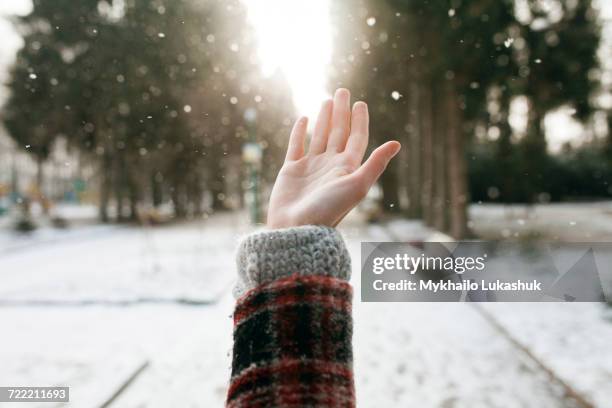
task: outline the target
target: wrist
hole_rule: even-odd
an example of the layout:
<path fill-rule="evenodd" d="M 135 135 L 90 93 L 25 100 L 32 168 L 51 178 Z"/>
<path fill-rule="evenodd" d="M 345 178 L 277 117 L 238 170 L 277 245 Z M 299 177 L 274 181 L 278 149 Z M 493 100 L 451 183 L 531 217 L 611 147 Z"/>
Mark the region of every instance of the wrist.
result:
<path fill-rule="evenodd" d="M 289 210 L 284 210 L 286 211 L 280 212 L 275 211 L 269 213 L 266 223 L 267 230 L 275 230 L 295 228 L 311 224 L 303 221 L 300 221 L 299 217 L 294 216 Z"/>

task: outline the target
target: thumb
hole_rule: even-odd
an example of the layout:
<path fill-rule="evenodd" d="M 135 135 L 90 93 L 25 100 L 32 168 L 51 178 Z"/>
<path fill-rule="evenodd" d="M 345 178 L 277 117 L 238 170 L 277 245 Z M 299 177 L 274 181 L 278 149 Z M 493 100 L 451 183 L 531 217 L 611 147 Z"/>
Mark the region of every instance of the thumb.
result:
<path fill-rule="evenodd" d="M 399 151 L 401 147 L 400 143 L 396 141 L 389 141 L 375 149 L 368 158 L 354 174 L 365 182 L 368 188 L 375 183 L 384 171 L 390 161 Z"/>

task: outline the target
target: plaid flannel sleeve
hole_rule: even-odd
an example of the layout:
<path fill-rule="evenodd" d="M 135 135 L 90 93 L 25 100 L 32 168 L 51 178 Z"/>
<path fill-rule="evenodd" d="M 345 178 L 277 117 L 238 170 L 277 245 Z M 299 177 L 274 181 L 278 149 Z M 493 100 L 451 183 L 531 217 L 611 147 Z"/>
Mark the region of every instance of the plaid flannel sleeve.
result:
<path fill-rule="evenodd" d="M 352 363 L 352 323 L 351 312 L 352 290 L 347 280 L 350 275 L 350 260 L 342 239 L 334 229 L 309 226 L 257 234 L 249 237 L 241 244 L 238 255 L 239 275 L 238 291 L 241 295 L 237 302 L 234 314 L 234 342 L 231 381 L 227 398 L 227 407 L 351 407 L 355 405 Z"/>

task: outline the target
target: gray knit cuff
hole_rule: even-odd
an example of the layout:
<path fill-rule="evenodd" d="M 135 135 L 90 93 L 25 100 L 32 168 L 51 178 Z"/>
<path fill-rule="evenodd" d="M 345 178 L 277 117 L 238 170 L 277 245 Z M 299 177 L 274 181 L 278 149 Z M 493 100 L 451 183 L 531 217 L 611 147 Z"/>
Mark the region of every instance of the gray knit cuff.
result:
<path fill-rule="evenodd" d="M 242 240 L 237 253 L 238 275 L 238 281 L 234 289 L 234 296 L 239 297 L 247 291 L 265 283 L 269 283 L 277 279 L 297 274 L 302 275 L 319 275 L 330 276 L 346 280 L 350 280 L 351 268 L 350 257 L 340 233 L 331 227 L 309 225 L 291 228 L 253 233 Z"/>

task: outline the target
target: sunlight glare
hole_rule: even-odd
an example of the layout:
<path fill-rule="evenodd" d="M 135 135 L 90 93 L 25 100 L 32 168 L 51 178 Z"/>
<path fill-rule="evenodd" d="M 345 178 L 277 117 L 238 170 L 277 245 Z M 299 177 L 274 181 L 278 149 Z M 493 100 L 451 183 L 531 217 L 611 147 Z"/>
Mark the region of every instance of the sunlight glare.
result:
<path fill-rule="evenodd" d="M 312 124 L 322 101 L 330 96 L 327 90 L 327 70 L 331 57 L 331 30 L 328 0 L 311 0 L 307 1 L 287 0 L 243 0 L 247 6 L 249 19 L 256 33 L 258 53 L 264 74 L 271 75 L 277 70 L 281 71 L 290 86 L 297 113 L 309 116 Z"/>

